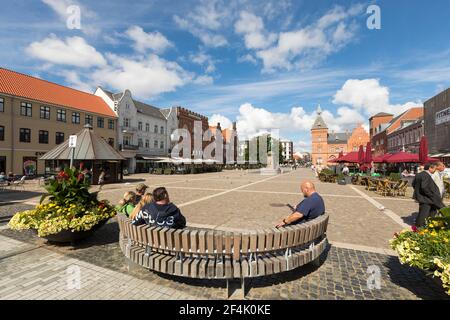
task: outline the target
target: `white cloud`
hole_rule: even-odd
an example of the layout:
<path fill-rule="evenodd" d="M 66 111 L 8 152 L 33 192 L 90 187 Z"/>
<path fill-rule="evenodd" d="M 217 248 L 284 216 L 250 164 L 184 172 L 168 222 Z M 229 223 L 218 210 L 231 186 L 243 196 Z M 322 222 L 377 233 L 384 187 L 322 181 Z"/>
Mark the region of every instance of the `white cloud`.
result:
<path fill-rule="evenodd" d="M 331 53 L 339 50 L 353 39 L 356 33 L 356 25 L 350 20 L 361 11 L 362 7 L 359 5 L 355 5 L 346 10 L 338 6 L 328 12 L 315 23 L 301 29 L 279 33 L 277 37 L 278 40 L 275 45 L 269 47 L 262 50 L 256 50 L 256 56 L 262 60 L 264 65 L 263 72 L 273 72 L 278 69 L 282 69 L 291 70 L 297 68 L 301 68 L 312 64 L 325 58 Z M 257 24 L 252 24 L 257 27 Z"/>
<path fill-rule="evenodd" d="M 59 39 L 56 35 L 52 34 L 49 37 L 41 41 L 37 41 L 32 43 L 25 49 L 27 54 L 31 56 L 53 64 L 57 64 L 68 65 L 85 68 L 96 66 L 102 66 L 106 64 L 106 61 L 101 53 L 100 53 L 93 47 L 88 44 L 83 38 L 76 36 L 72 37 L 68 37 L 63 40 Z"/>
<path fill-rule="evenodd" d="M 219 32 L 231 15 L 231 12 L 227 4 L 221 1 L 213 0 L 204 0 L 183 18 L 175 14 L 173 18 L 178 27 L 186 30 L 199 39 L 206 46 L 215 48 L 225 46 L 228 44 L 227 39 L 222 35 Z"/>
<path fill-rule="evenodd" d="M 188 57 L 192 62 L 202 66 L 205 66 L 205 72 L 207 73 L 211 73 L 215 71 L 216 70 L 215 63 L 214 59 L 209 55 L 208 55 L 203 52 L 198 52 L 200 53 L 192 54 Z"/>
<path fill-rule="evenodd" d="M 252 13 L 245 11 L 241 11 L 239 20 L 235 24 L 235 31 L 236 33 L 244 36 L 245 44 L 247 49 L 263 49 L 269 47 L 277 38 L 276 34 L 270 33 L 265 32 L 264 28 L 264 24 L 262 18 L 258 17 Z"/>
<path fill-rule="evenodd" d="M 76 72 L 72 70 L 67 70 L 69 71 L 62 71 L 61 74 L 65 79 L 68 83 L 70 83 L 72 87 L 85 92 L 92 93 L 93 91 L 94 86 L 91 85 L 85 81 L 82 80 Z"/>
<path fill-rule="evenodd" d="M 361 80 L 357 79 L 349 79 L 344 84 L 340 90 L 338 90 L 334 96 L 333 103 L 352 107 L 355 111 L 363 113 L 369 117 L 379 112 L 388 112 L 397 115 L 413 106 L 422 106 L 422 102 L 407 102 L 403 104 L 390 104 L 390 93 L 388 88 L 381 85 L 378 79 L 365 79 Z"/>
<path fill-rule="evenodd" d="M 214 114 L 210 117 L 209 118 L 209 125 L 214 126 L 218 125 L 216 124 L 219 123 L 220 123 L 222 129 L 231 128 L 232 128 L 232 122 L 229 118 L 219 114 Z"/>
<path fill-rule="evenodd" d="M 249 62 L 256 65 L 257 64 L 257 60 L 250 54 L 245 54 L 247 55 L 242 56 L 237 59 L 237 61 L 241 63 L 244 62 Z"/>
<path fill-rule="evenodd" d="M 174 46 L 165 36 L 158 32 L 146 33 L 141 27 L 137 26 L 130 26 L 125 33 L 128 37 L 134 41 L 134 48 L 137 52 L 144 53 L 148 49 L 149 49 L 157 53 L 162 53 L 168 48 Z"/>
<path fill-rule="evenodd" d="M 192 83 L 197 85 L 201 85 L 206 86 L 204 85 L 209 85 L 213 84 L 214 80 L 211 76 L 205 75 L 202 75 L 198 76 L 194 79 L 193 79 Z"/>
<path fill-rule="evenodd" d="M 193 76 L 176 63 L 165 60 L 154 54 L 150 54 L 144 57 L 134 59 L 129 57 L 124 57 L 113 54 L 106 54 L 109 64 L 94 71 L 92 75 L 92 80 L 97 84 L 106 86 L 118 90 L 130 89 L 133 94 L 139 97 L 146 98 L 154 97 L 162 93 L 175 91 L 177 87 L 182 86 L 191 81 Z"/>

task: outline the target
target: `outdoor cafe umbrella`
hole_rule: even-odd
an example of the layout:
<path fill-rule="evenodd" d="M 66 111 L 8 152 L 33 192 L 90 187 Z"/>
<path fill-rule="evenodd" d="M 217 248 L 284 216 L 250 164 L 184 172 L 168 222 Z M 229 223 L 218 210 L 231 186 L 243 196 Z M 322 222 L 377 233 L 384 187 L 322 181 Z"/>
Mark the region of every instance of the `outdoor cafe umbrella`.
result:
<path fill-rule="evenodd" d="M 351 152 L 335 160 L 335 162 L 348 163 L 358 163 L 358 152 Z"/>
<path fill-rule="evenodd" d="M 385 153 L 387 154 L 384 154 L 380 156 L 375 157 L 371 160 L 375 163 L 380 163 L 387 162 L 387 159 L 393 155 L 389 153 Z"/>
<path fill-rule="evenodd" d="M 422 164 L 426 164 L 424 163 L 428 162 L 428 142 L 426 136 L 422 136 L 420 141 L 419 154 L 419 162 Z"/>
<path fill-rule="evenodd" d="M 365 161 L 365 155 L 364 150 L 362 145 L 360 145 L 358 153 L 358 162 L 359 164 L 363 164 Z"/>
<path fill-rule="evenodd" d="M 420 162 L 419 159 L 419 155 L 406 152 L 399 152 L 395 154 L 386 159 L 386 162 L 391 163 L 416 163 Z"/>
<path fill-rule="evenodd" d="M 365 163 L 368 164 L 369 167 L 371 167 L 372 159 L 373 161 L 372 157 L 372 154 L 371 149 L 372 151 L 371 144 L 369 141 L 366 146 Z"/>

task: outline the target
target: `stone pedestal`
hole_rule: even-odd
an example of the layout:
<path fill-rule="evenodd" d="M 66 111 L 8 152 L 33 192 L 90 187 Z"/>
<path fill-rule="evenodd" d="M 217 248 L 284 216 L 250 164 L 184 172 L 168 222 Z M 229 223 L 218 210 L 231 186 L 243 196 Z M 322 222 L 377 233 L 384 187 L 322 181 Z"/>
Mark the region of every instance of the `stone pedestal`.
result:
<path fill-rule="evenodd" d="M 268 154 L 267 160 L 267 164 L 266 168 L 261 168 L 260 171 L 261 175 L 274 175 L 281 174 L 281 169 L 276 165 L 275 164 L 274 158 L 272 154 Z"/>

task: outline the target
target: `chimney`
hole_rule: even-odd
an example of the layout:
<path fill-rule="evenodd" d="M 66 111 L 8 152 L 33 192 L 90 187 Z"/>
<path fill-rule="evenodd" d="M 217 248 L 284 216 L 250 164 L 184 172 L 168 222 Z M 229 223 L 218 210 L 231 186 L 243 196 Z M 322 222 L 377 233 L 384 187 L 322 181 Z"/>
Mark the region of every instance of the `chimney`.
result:
<path fill-rule="evenodd" d="M 232 125 L 233 130 L 236 130 L 236 122 L 233 122 Z"/>

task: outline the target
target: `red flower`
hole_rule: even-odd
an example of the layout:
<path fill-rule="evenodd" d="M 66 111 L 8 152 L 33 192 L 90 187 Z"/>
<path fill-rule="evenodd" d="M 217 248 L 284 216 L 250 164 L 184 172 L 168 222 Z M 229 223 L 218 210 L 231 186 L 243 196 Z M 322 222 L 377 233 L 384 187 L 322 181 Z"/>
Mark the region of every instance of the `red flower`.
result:
<path fill-rule="evenodd" d="M 418 230 L 418 228 L 417 227 L 413 225 L 412 227 L 411 225 L 411 228 L 413 232 L 417 232 Z"/>
<path fill-rule="evenodd" d="M 68 175 L 63 171 L 62 171 L 58 174 L 58 178 L 66 180 L 67 178 L 68 180 Z"/>
<path fill-rule="evenodd" d="M 77 178 L 77 182 L 81 182 L 84 178 L 84 174 L 83 173 L 79 173 L 81 174 L 78 174 Z"/>
<path fill-rule="evenodd" d="M 106 206 L 104 202 L 99 202 L 98 206 L 101 210 L 102 209 Z"/>

